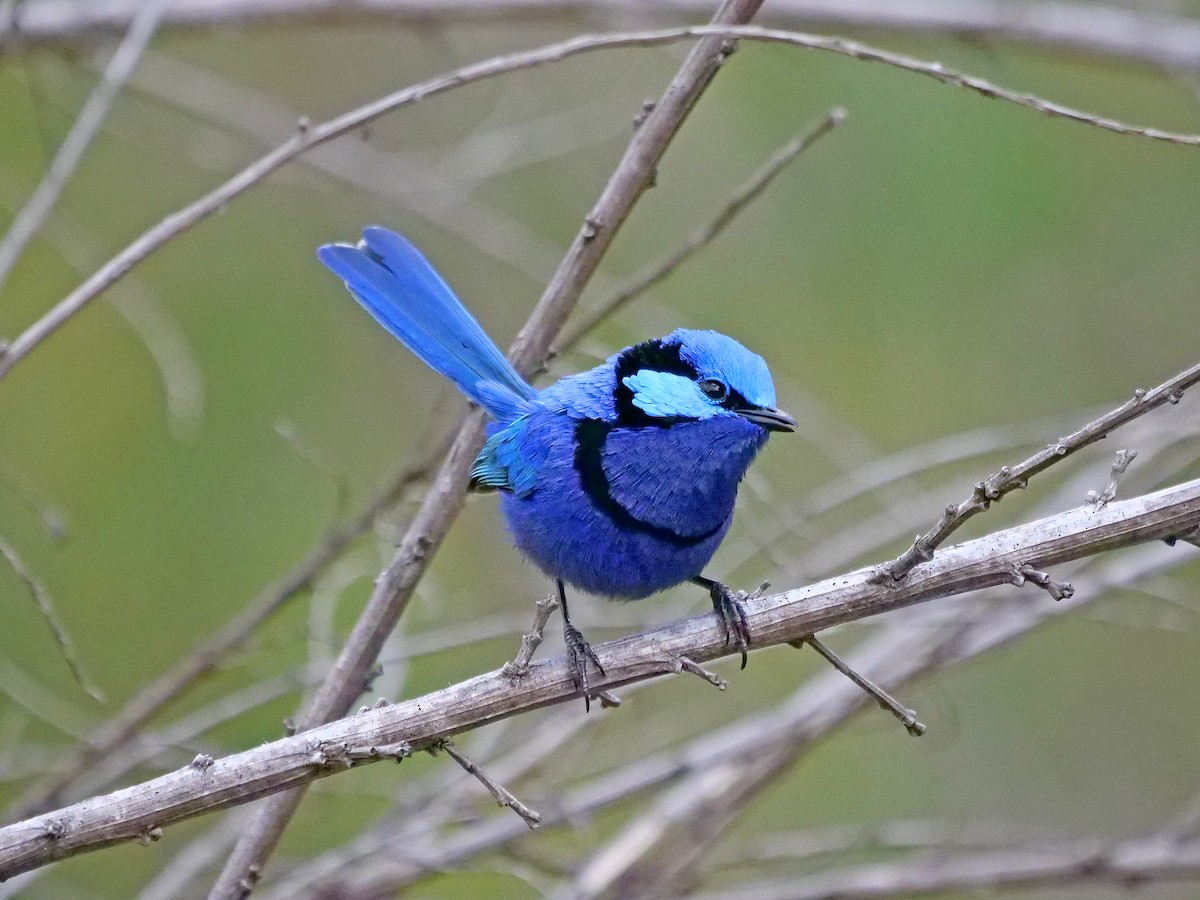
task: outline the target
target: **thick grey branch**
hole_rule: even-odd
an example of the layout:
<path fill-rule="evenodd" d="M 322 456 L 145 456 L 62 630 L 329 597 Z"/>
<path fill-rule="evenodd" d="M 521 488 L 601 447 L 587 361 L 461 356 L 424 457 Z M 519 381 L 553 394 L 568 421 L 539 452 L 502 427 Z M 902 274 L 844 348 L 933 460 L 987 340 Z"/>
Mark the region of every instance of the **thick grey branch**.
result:
<path fill-rule="evenodd" d="M 216 761 L 202 770 L 190 766 L 153 780 L 0 829 L 0 879 L 59 859 L 122 842 L 151 839 L 165 825 L 310 782 L 344 768 L 383 758 L 388 747 L 427 747 L 450 735 L 536 708 L 579 696 L 563 657 L 534 665 L 519 682 L 496 671 L 419 698 L 376 709 Z M 1011 582 L 1012 567 L 1025 564 L 1042 567 L 1184 532 L 1200 524 L 1200 479 L 1148 495 L 1112 503 L 1100 510 L 1084 507 L 943 550 L 934 561 L 918 566 L 904 582 L 889 586 L 872 583 L 870 567 L 816 584 L 745 602 L 753 648 L 793 641 L 812 632 L 925 601 Z M 732 653 L 714 615 L 706 614 L 595 647 L 608 674 L 598 685 L 612 687 L 673 673 L 680 655 L 701 663 Z"/>

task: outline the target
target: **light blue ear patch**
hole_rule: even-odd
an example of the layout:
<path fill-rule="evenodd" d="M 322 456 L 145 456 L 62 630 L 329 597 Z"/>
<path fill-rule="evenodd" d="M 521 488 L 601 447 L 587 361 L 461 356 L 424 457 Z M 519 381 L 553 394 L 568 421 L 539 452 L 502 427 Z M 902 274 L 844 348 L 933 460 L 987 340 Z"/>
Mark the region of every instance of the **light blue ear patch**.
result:
<path fill-rule="evenodd" d="M 720 409 L 703 394 L 695 382 L 685 376 L 648 369 L 643 369 L 623 379 L 623 384 L 633 392 L 633 404 L 650 416 L 660 418 L 671 418 L 680 417 L 696 419 L 710 418 L 720 413 Z"/>

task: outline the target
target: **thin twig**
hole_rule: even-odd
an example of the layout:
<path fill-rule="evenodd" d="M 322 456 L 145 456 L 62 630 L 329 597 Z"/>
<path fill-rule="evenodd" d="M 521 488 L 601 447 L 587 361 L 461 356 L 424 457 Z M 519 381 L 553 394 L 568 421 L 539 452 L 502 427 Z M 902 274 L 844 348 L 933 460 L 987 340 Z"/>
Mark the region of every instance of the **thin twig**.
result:
<path fill-rule="evenodd" d="M 709 35 L 694 46 L 648 120 L 635 132 L 622 158 L 511 349 L 509 357 L 518 370 L 528 372 L 541 364 L 562 326 L 639 197 L 651 185 L 656 168 L 676 132 L 734 46 L 725 36 Z M 301 719 L 301 727 L 314 727 L 344 714 L 357 697 L 380 650 L 402 615 L 416 585 L 463 504 L 468 471 L 483 440 L 483 416 L 478 412 L 469 415 L 391 563 L 378 579 L 372 595 L 349 636 L 341 654 Z M 276 795 L 263 803 L 210 893 L 210 900 L 246 897 L 303 797 L 303 788 Z M 763 0 L 724 0 L 713 19 L 718 22 L 745 22 L 751 17 Z M 369 119 L 372 107 L 382 113 L 396 104 L 395 95 L 337 121 Z M 425 94 L 447 89 L 466 76 L 428 83 Z M 512 64 L 512 57 L 493 63 L 493 67 Z M 560 54 L 574 45 L 560 45 Z"/>
<path fill-rule="evenodd" d="M 925 725 L 916 719 L 916 713 L 899 702 L 886 691 L 851 667 L 813 634 L 808 634 L 791 644 L 799 650 L 806 644 L 810 646 L 839 671 L 875 699 L 882 708 L 891 712 L 904 726 L 911 736 L 918 737 L 924 734 L 927 729 Z"/>
<path fill-rule="evenodd" d="M 471 184 L 423 165 L 408 155 L 383 149 L 367 141 L 359 140 L 326 144 L 322 151 L 303 155 L 296 163 L 371 196 L 400 200 L 408 217 L 434 225 L 439 232 L 452 235 L 540 283 L 552 273 L 563 255 L 560 244 L 515 216 L 488 208 L 471 189 Z M 132 82 L 137 89 L 174 107 L 179 106 L 202 118 L 215 121 L 223 131 L 233 131 L 265 149 L 273 148 L 282 134 L 288 134 L 301 115 L 280 102 L 277 97 L 234 82 L 209 70 L 152 52 L 147 53 Z"/>
<path fill-rule="evenodd" d="M 204 773 L 189 768 L 0 829 L 0 879 L 49 862 L 137 837 L 177 821 L 311 781 L 386 756 L 381 748 L 423 747 L 467 729 L 552 703 L 577 699 L 578 691 L 564 657 L 533 666 L 518 683 L 496 671 L 433 693 L 360 714 L 215 761 Z M 1159 539 L 1200 522 L 1200 479 L 1153 494 L 1112 503 L 1099 513 L 1078 509 L 947 549 L 898 587 L 883 588 L 870 582 L 871 568 L 744 604 L 755 639 L 755 651 L 841 624 L 925 601 L 1008 583 L 1016 554 L 1043 566 Z M 683 655 L 702 662 L 737 652 L 726 645 L 724 632 L 711 612 L 603 645 L 607 686 L 641 681 L 673 672 L 673 659 Z M 789 723 L 759 723 L 754 738 L 763 743 Z M 972 647 L 960 640 L 954 645 L 959 655 Z M 935 658 L 945 661 L 949 655 L 942 649 Z"/>
<path fill-rule="evenodd" d="M 632 278 L 605 299 L 583 310 L 552 347 L 551 358 L 574 344 L 584 335 L 626 304 L 671 274 L 690 257 L 708 244 L 724 230 L 746 206 L 753 202 L 796 157 L 845 121 L 847 113 L 843 108 L 835 108 L 804 134 L 792 139 L 774 153 L 768 161 L 733 191 L 714 217 L 696 229 L 663 259 Z"/>
<path fill-rule="evenodd" d="M 354 130 L 398 108 L 469 83 L 603 49 L 662 45 L 684 40 L 743 39 L 796 46 L 887 65 L 933 78 L 939 82 L 1040 112 L 1117 133 L 1190 146 L 1200 146 L 1200 135 L 1178 133 L 1125 123 L 1115 119 L 1094 115 L 1030 94 L 1005 89 L 986 80 L 953 71 L 938 63 L 926 62 L 845 39 L 745 26 L 714 25 L 581 37 L 529 51 L 497 57 L 477 63 L 379 99 L 317 126 L 303 119 L 292 138 L 198 200 L 163 219 L 125 248 L 0 352 L 0 378 L 95 297 L 169 241 L 224 207 L 233 199 L 309 149 Z M 584 241 L 592 238 L 585 230 Z"/>
<path fill-rule="evenodd" d="M 530 829 L 535 829 L 541 824 L 542 818 L 540 813 L 525 805 L 510 791 L 497 781 L 489 776 L 481 768 L 462 753 L 449 741 L 444 741 L 435 746 L 437 750 L 443 750 L 467 772 L 474 777 L 488 790 L 499 805 L 509 808 L 521 818 Z"/>
<path fill-rule="evenodd" d="M 104 694 L 87 675 L 77 654 L 72 640 L 56 611 L 52 600 L 44 585 L 36 578 L 17 552 L 4 538 L 0 536 L 0 556 L 4 557 L 15 573 L 28 588 L 51 632 L 74 679 L 81 689 L 99 704 L 105 703 Z"/>
<path fill-rule="evenodd" d="M 66 184 L 107 116 L 112 103 L 129 77 L 154 34 L 162 15 L 172 0 L 144 0 L 137 8 L 130 20 L 129 28 L 102 74 L 99 82 L 88 98 L 67 135 L 58 149 L 45 175 L 24 206 L 15 216 L 0 245 L 0 291 L 24 248 L 35 235 L 53 208 Z"/>
<path fill-rule="evenodd" d="M 1103 491 L 1098 494 L 1090 491 L 1087 499 L 1097 510 L 1115 498 L 1120 480 L 1124 475 L 1132 461 L 1137 457 L 1137 450 L 1119 449 L 1116 454 L 1110 472 L 1110 481 Z"/>
<path fill-rule="evenodd" d="M 935 550 L 952 534 L 968 520 L 1011 492 L 1025 487 L 1031 478 L 1082 448 L 1104 438 L 1115 430 L 1163 404 L 1178 404 L 1186 390 L 1200 381 L 1200 365 L 1196 365 L 1176 375 L 1149 391 L 1138 389 L 1130 400 L 1012 467 L 1006 466 L 976 485 L 970 497 L 958 504 L 948 504 L 941 518 L 930 531 L 921 536 L 898 558 L 878 568 L 877 579 L 882 583 L 901 581 L 918 563 L 931 559 Z"/>

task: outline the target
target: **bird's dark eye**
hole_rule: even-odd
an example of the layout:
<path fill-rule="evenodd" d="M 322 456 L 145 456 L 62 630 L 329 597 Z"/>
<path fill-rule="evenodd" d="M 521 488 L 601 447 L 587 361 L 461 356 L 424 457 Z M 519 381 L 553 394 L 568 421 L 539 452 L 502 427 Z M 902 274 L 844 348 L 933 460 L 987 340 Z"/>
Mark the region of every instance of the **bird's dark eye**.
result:
<path fill-rule="evenodd" d="M 714 400 L 719 401 L 723 400 L 727 396 L 728 390 L 726 386 L 720 381 L 709 379 L 699 381 L 699 387 L 706 396 Z"/>

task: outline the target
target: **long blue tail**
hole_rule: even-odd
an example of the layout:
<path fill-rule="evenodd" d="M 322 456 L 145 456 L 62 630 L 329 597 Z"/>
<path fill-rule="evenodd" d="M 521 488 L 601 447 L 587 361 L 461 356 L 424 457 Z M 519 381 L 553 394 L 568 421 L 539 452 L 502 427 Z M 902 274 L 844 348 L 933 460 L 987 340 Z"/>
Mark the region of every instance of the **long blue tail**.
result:
<path fill-rule="evenodd" d="M 403 236 L 378 226 L 365 228 L 359 245 L 333 244 L 319 247 L 317 257 L 344 282 L 352 295 L 385 328 L 431 368 L 453 381 L 464 393 L 500 421 L 508 421 L 520 414 L 537 393 L 516 371 L 422 254 Z"/>

